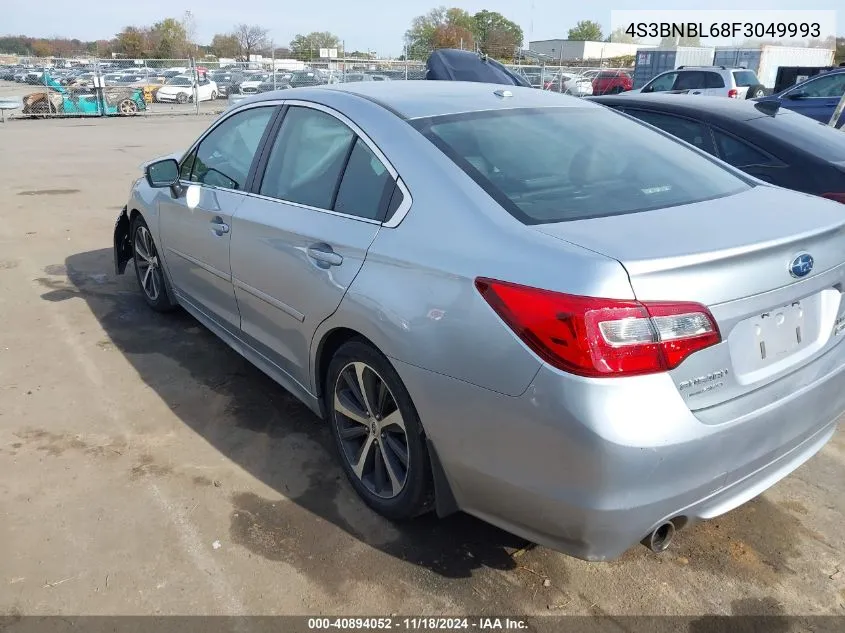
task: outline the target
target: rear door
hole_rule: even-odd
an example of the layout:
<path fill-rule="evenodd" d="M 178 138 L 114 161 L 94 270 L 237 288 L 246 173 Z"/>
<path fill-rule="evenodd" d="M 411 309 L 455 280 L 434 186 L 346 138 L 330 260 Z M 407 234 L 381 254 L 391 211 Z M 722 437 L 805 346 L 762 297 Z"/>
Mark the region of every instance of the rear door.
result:
<path fill-rule="evenodd" d="M 234 285 L 242 318 L 242 334 L 246 342 L 303 386 L 309 386 L 310 343 L 317 326 L 334 312 L 361 267 L 369 247 L 378 232 L 394 192 L 396 175 L 375 147 L 352 122 L 333 110 L 305 102 L 290 102 L 273 142 L 266 146 L 262 178 L 258 179 L 251 195 L 233 219 L 231 260 Z"/>
<path fill-rule="evenodd" d="M 690 118 L 666 113 L 628 107 L 621 108 L 626 113 L 640 120 L 650 124 L 683 140 L 711 154 L 716 154 L 711 135 L 705 123 Z"/>
<path fill-rule="evenodd" d="M 705 88 L 705 93 L 709 96 L 719 96 L 724 97 L 728 96 L 728 88 L 725 83 L 724 77 L 719 73 L 711 71 L 704 72 Z M 744 99 L 744 94 L 742 96 Z"/>
<path fill-rule="evenodd" d="M 678 76 L 673 87 L 674 91 L 687 91 L 691 94 L 700 95 L 706 94 L 705 72 L 701 71 L 685 71 L 678 72 Z"/>

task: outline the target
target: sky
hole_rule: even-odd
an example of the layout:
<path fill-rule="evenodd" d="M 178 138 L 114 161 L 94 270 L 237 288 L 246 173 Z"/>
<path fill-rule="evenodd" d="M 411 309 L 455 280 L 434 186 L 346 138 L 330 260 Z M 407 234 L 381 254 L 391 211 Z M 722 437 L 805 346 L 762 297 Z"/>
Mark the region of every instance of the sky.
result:
<path fill-rule="evenodd" d="M 274 0 L 247 0 L 241 3 L 215 0 L 142 0 L 138 2 L 112 2 L 101 4 L 83 0 L 39 0 L 35 2 L 14 2 L 1 13 L 0 34 L 73 37 L 85 40 L 110 39 L 126 25 L 149 25 L 166 17 L 182 17 L 187 9 L 193 13 L 198 42 L 207 44 L 215 33 L 230 31 L 238 23 L 257 24 L 267 28 L 276 46 L 286 46 L 296 34 L 314 31 L 331 31 L 343 40 L 346 50 L 374 51 L 380 56 L 394 56 L 402 53 L 403 35 L 413 18 L 440 4 L 460 7 L 472 13 L 482 9 L 499 12 L 523 27 L 526 40 L 565 38 L 568 30 L 578 21 L 587 19 L 597 21 L 609 32 L 611 10 L 643 10 L 643 0 L 593 0 L 589 3 L 569 0 L 499 0 L 438 2 L 434 0 L 319 0 L 311 3 Z M 745 0 L 740 4 L 743 10 L 801 9 L 798 0 Z M 690 0 L 683 9 L 737 9 L 737 2 Z M 842 0 L 814 0 L 812 10 L 835 10 Z M 649 10 L 678 7 L 677 3 L 664 2 L 646 6 Z M 845 35 L 845 16 L 838 21 L 837 34 Z"/>

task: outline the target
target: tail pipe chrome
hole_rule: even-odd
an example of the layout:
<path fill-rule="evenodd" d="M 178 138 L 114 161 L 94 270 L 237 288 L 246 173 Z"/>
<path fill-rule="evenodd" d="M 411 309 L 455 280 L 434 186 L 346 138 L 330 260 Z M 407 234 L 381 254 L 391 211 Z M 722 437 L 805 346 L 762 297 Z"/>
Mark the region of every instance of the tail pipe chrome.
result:
<path fill-rule="evenodd" d="M 673 521 L 667 521 L 658 526 L 657 528 L 643 539 L 642 543 L 652 551 L 658 553 L 665 551 L 669 546 L 674 537 L 676 529 Z"/>

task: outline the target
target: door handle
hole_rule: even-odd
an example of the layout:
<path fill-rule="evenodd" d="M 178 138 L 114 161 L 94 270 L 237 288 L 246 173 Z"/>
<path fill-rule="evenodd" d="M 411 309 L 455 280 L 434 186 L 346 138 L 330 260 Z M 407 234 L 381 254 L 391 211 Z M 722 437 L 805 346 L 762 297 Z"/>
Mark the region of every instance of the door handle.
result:
<path fill-rule="evenodd" d="M 332 266 L 336 266 L 341 265 L 343 261 L 343 257 L 332 250 L 330 246 L 326 245 L 318 245 L 314 246 L 308 247 L 307 252 L 308 256 L 314 260 L 321 263 Z"/>
<path fill-rule="evenodd" d="M 229 232 L 230 228 L 228 224 L 222 221 L 222 218 L 218 217 L 211 221 L 211 227 L 212 233 L 218 236 L 222 236 L 224 234 Z"/>

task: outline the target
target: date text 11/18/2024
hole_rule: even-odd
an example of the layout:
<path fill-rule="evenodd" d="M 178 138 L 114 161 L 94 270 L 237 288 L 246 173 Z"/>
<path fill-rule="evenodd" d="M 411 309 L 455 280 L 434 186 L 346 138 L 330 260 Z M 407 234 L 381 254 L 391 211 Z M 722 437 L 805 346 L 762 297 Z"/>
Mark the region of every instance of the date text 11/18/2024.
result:
<path fill-rule="evenodd" d="M 690 38 L 694 37 L 703 38 L 819 38 L 822 32 L 822 25 L 816 22 L 716 22 L 708 24 L 701 22 L 632 22 L 623 30 L 628 36 L 640 38 Z"/>
<path fill-rule="evenodd" d="M 524 619 L 505 617 L 422 617 L 392 616 L 394 617 L 322 617 L 308 618 L 307 626 L 309 630 L 329 630 L 333 629 L 356 630 L 440 630 L 477 630 L 482 631 L 505 630 L 523 630 L 528 629 L 528 624 Z"/>

